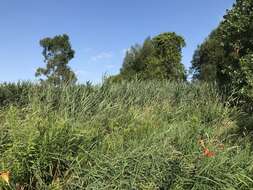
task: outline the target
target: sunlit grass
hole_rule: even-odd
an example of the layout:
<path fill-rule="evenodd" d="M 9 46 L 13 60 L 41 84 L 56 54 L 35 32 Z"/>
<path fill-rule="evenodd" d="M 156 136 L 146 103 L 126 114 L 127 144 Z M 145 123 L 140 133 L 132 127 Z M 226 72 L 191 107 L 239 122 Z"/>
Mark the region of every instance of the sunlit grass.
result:
<path fill-rule="evenodd" d="M 43 87 L 28 85 L 27 92 L 23 97 L 23 104 L 5 104 L 0 111 L 0 171 L 11 171 L 10 186 L 0 181 L 3 187 L 13 189 L 18 185 L 27 189 L 153 189 L 246 189 L 253 188 L 253 179 L 251 145 L 250 139 L 238 133 L 237 117 L 239 113 L 235 108 L 231 108 L 220 99 L 214 88 L 204 84 L 173 83 L 166 81 L 160 82 L 156 81 L 144 82 L 135 81 L 127 83 L 90 87 L 84 86 L 78 86 L 55 88 L 49 86 Z M 205 156 L 198 140 L 203 140 L 207 148 L 215 153 L 214 156 Z"/>

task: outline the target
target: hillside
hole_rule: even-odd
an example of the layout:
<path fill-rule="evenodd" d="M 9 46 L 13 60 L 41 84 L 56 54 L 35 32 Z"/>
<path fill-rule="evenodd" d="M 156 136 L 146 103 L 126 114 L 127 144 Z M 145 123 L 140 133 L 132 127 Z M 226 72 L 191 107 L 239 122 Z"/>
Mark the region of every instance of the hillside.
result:
<path fill-rule="evenodd" d="M 156 81 L 144 82 L 138 81 L 118 84 L 98 86 L 87 86 L 81 85 L 58 88 L 47 86 L 42 87 L 30 84 L 9 85 L 1 85 L 1 102 L 5 103 L 0 112 L 0 171 L 11 172 L 10 185 L 2 181 L 1 187 L 7 189 L 141 189 L 248 189 L 253 188 L 252 157 L 251 150 L 252 142 L 244 128 L 246 124 L 241 123 L 240 119 L 243 114 L 237 109 L 224 102 L 213 87 L 203 84 L 173 83 L 165 81 L 161 82 Z M 4 101 L 15 89 L 19 89 L 20 97 Z M 8 91 L 8 96 L 2 89 L 13 89 Z"/>

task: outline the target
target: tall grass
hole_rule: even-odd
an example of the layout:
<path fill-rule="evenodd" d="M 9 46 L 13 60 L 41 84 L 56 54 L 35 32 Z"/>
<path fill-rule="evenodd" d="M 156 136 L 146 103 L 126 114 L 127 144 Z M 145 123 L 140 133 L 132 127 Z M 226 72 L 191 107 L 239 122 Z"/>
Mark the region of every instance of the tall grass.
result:
<path fill-rule="evenodd" d="M 0 111 L 0 171 L 11 171 L 10 186 L 2 182 L 0 187 L 7 189 L 23 188 L 28 189 L 151 189 L 248 189 L 253 188 L 253 173 L 251 148 L 252 144 L 249 137 L 237 133 L 239 112 L 222 101 L 214 88 L 204 84 L 171 83 L 166 81 L 160 82 L 156 81 L 144 82 L 135 81 L 127 83 L 97 86 L 73 86 L 56 88 L 48 86 L 29 85 L 24 104 L 9 103 L 2 107 Z M 197 143 L 200 139 L 204 141 L 206 146 L 216 154 L 212 157 L 204 157 L 202 147 Z"/>

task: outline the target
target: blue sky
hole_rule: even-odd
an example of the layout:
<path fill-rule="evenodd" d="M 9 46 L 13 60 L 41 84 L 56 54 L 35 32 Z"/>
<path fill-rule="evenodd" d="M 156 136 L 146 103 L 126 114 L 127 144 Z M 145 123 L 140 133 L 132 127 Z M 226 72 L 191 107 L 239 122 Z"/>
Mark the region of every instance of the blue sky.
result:
<path fill-rule="evenodd" d="M 72 46 L 76 53 L 75 58 L 71 61 L 70 65 L 77 74 L 80 83 L 90 80 L 94 83 L 100 82 L 104 74 L 110 75 L 118 73 L 121 66 L 125 50 L 136 43 L 142 43 L 145 38 L 149 36 L 153 36 L 163 32 L 175 32 L 183 36 L 186 40 L 187 46 L 183 51 L 183 62 L 188 69 L 193 53 L 196 48 L 220 22 L 227 9 L 231 8 L 234 0 L 21 0 L 0 0 L 0 7 L 0 81 L 36 80 L 34 75 L 36 68 L 44 66 L 41 47 L 39 45 L 39 40 L 45 37 L 52 37 L 56 35 L 65 33 L 69 35 L 71 40 Z"/>

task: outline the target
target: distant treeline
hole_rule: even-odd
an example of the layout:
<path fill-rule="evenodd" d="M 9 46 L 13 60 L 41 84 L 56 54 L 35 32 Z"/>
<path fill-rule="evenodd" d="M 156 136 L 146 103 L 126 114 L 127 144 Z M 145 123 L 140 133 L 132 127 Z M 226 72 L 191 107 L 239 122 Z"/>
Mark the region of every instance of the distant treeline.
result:
<path fill-rule="evenodd" d="M 216 83 L 222 93 L 235 98 L 243 105 L 247 105 L 247 110 L 252 110 L 253 100 L 253 18 L 253 0 L 237 0 L 230 11 L 228 10 L 220 24 L 208 37 L 196 50 L 193 56 L 192 65 L 189 73 L 192 77 L 193 81 L 204 81 L 210 83 Z M 114 76 L 109 76 L 104 82 L 111 83 L 133 80 L 157 80 L 186 81 L 187 77 L 187 72 L 182 62 L 182 49 L 186 44 L 183 37 L 173 32 L 165 32 L 153 37 L 147 38 L 143 44 L 137 44 L 131 47 L 126 53 L 120 73 Z M 45 38 L 40 41 L 40 44 L 43 49 L 42 53 L 46 64 L 45 68 L 38 68 L 35 75 L 40 78 L 40 85 L 49 84 L 55 86 L 76 84 L 77 77 L 68 64 L 71 59 L 74 58 L 75 52 L 72 48 L 68 35 L 58 35 L 52 38 Z M 4 84 L 0 86 L 0 104 L 3 105 L 8 102 L 25 102 L 26 100 L 22 98 L 26 92 L 26 86 L 32 84 L 19 84 L 16 85 L 12 84 Z"/>

